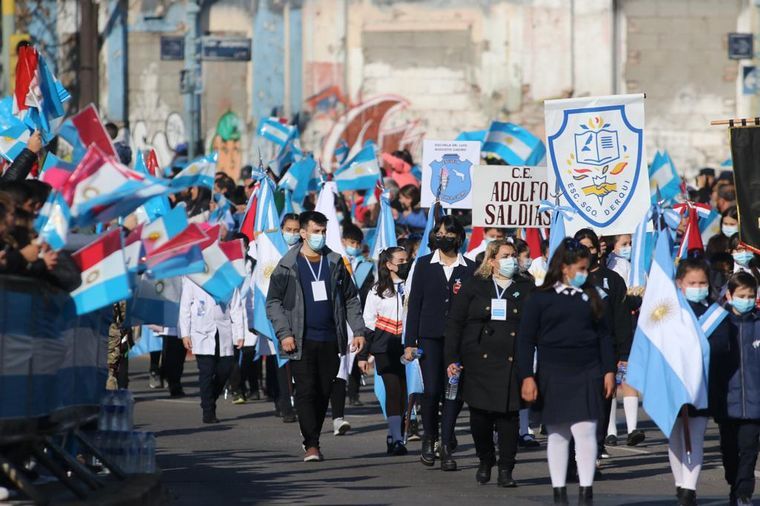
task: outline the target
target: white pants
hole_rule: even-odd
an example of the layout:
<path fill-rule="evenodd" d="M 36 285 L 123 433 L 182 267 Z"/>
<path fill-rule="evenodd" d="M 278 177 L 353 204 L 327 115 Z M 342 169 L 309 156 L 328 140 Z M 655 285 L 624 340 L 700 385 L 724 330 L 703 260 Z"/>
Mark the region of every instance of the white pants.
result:
<path fill-rule="evenodd" d="M 676 486 L 686 489 L 695 490 L 703 462 L 704 437 L 708 420 L 707 417 L 699 417 L 689 418 L 689 431 L 691 446 L 690 463 L 687 457 L 683 423 L 683 419 L 680 415 L 675 423 L 669 439 L 669 460 Z"/>
<path fill-rule="evenodd" d="M 569 443 L 571 438 L 575 439 L 576 460 L 580 486 L 589 487 L 593 485 L 593 480 L 596 468 L 597 446 L 596 430 L 597 420 L 564 424 L 548 425 L 546 427 L 548 434 L 547 453 L 550 476 L 554 488 L 566 486 L 567 470 L 569 455 Z"/>

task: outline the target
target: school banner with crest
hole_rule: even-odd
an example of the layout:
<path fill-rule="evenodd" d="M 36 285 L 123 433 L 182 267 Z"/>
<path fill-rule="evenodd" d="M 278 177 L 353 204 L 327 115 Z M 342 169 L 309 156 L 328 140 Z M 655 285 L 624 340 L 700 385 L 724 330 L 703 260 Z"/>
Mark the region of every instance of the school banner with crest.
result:
<path fill-rule="evenodd" d="M 427 208 L 432 206 L 435 201 L 439 200 L 443 208 L 462 209 L 472 209 L 472 171 L 480 162 L 480 142 L 474 141 L 447 141 L 423 140 L 421 196 L 421 207 Z"/>
<path fill-rule="evenodd" d="M 590 227 L 601 235 L 632 233 L 650 206 L 650 193 L 644 139 L 644 94 L 634 94 L 545 101 L 548 178 L 550 192 L 559 196 L 559 204 L 575 210 L 574 218 L 565 220 L 567 234 L 571 235 L 581 228 Z"/>

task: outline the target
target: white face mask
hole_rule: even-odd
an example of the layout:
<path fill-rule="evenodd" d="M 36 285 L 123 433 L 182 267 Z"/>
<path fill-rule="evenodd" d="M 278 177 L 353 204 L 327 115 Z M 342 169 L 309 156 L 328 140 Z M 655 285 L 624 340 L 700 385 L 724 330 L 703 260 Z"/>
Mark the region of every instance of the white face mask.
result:
<path fill-rule="evenodd" d="M 735 234 L 738 233 L 738 226 L 732 225 L 723 225 L 721 228 L 723 235 L 730 238 L 731 237 Z"/>

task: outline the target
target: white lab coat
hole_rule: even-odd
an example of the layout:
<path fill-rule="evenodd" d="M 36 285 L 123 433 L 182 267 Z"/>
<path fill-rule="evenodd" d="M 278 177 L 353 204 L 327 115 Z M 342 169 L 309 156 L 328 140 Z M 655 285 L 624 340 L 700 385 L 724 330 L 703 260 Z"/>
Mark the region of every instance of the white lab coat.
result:
<path fill-rule="evenodd" d="M 218 305 L 209 294 L 189 279 L 182 278 L 182 294 L 180 300 L 179 329 L 181 337 L 190 337 L 192 341 L 192 352 L 197 355 L 215 355 L 215 333 L 219 332 L 219 356 L 232 356 L 234 344 L 245 337 L 243 306 L 239 292 L 236 288 L 230 304 Z"/>

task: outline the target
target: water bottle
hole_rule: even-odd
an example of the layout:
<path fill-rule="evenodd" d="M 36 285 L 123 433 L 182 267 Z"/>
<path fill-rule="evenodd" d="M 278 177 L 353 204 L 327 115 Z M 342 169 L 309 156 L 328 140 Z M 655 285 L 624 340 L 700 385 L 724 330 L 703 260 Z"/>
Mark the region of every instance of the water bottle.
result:
<path fill-rule="evenodd" d="M 415 360 L 421 358 L 423 355 L 423 349 L 421 348 L 416 348 L 412 355 L 412 360 L 406 360 L 405 354 L 401 356 L 400 361 L 403 365 L 407 365 L 409 364 Z"/>
<path fill-rule="evenodd" d="M 621 385 L 625 380 L 626 378 L 627 364 L 625 363 L 621 363 L 618 367 L 617 372 L 615 377 L 616 383 L 617 385 Z"/>
<path fill-rule="evenodd" d="M 98 431 L 105 431 L 109 430 L 111 423 L 113 398 L 113 392 L 107 391 L 105 395 L 101 399 L 100 409 L 98 419 Z"/>
<path fill-rule="evenodd" d="M 446 387 L 445 398 L 448 400 L 458 400 L 458 390 L 459 386 L 460 374 L 455 375 L 450 377 L 448 383 Z M 460 364 L 458 363 L 455 365 L 460 366 Z"/>
<path fill-rule="evenodd" d="M 155 453 L 156 443 L 154 434 L 150 432 L 145 433 L 146 466 L 144 470 L 145 473 L 156 473 Z"/>
<path fill-rule="evenodd" d="M 124 431 L 124 427 L 126 407 L 124 404 L 122 395 L 120 395 L 120 391 L 117 391 L 113 397 L 113 403 L 112 407 L 113 413 L 110 426 L 108 430 L 110 431 L 119 432 Z"/>

